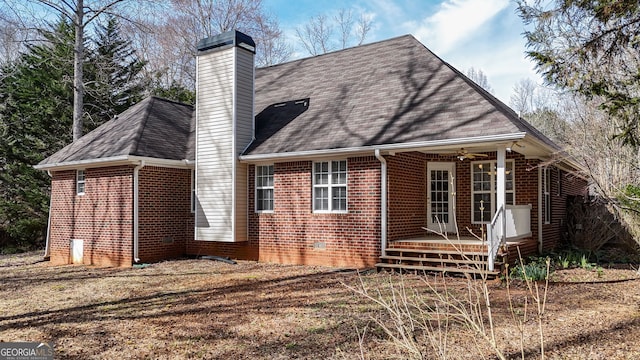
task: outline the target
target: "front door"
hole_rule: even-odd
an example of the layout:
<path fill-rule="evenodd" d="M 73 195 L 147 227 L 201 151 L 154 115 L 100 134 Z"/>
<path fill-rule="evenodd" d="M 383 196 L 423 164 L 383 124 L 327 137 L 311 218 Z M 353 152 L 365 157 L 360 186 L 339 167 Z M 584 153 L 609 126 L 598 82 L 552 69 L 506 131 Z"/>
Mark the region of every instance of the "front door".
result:
<path fill-rule="evenodd" d="M 427 166 L 427 179 L 428 183 L 427 192 L 427 227 L 435 231 L 450 232 L 456 232 L 454 220 L 453 193 L 455 190 L 455 163 L 441 162 L 429 162 Z"/>

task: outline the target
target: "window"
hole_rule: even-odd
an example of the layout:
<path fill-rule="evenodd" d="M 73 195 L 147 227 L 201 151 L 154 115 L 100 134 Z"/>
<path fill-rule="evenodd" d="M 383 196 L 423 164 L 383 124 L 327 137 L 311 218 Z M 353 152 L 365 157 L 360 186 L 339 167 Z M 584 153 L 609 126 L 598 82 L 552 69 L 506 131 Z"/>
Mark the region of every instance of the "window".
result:
<path fill-rule="evenodd" d="M 314 212 L 347 212 L 347 164 L 346 160 L 337 161 L 315 162 L 313 168 L 313 208 Z"/>
<path fill-rule="evenodd" d="M 85 193 L 85 171 L 83 170 L 77 170 L 76 173 L 76 191 L 77 195 L 84 195 Z"/>
<path fill-rule="evenodd" d="M 472 201 L 473 223 L 487 223 L 491 221 L 492 217 L 496 210 L 497 194 L 496 195 L 497 185 L 496 161 L 489 161 L 487 162 L 476 162 L 472 163 Z M 513 161 L 506 161 L 505 166 L 505 188 L 506 204 L 515 205 L 514 180 L 514 165 Z"/>
<path fill-rule="evenodd" d="M 543 186 L 544 220 L 544 224 L 551 224 L 551 188 L 550 190 L 551 184 L 551 171 L 547 167 L 543 167 Z"/>
<path fill-rule="evenodd" d="M 256 166 L 255 177 L 256 190 L 255 197 L 255 209 L 259 212 L 272 212 L 274 209 L 274 165 L 265 165 L 263 166 Z"/>
<path fill-rule="evenodd" d="M 191 212 L 195 214 L 196 208 L 196 198 L 195 173 L 195 169 L 191 171 Z"/>

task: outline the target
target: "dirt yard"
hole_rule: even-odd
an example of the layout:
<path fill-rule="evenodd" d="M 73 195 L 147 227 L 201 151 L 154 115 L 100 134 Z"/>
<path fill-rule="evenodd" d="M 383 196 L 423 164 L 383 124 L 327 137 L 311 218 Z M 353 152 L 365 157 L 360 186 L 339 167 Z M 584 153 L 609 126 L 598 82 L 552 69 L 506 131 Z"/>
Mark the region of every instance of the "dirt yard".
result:
<path fill-rule="evenodd" d="M 429 286 L 421 278 L 411 275 L 402 276 L 367 272 L 358 276 L 357 272 L 318 267 L 286 266 L 244 262 L 234 265 L 206 260 L 179 260 L 160 263 L 141 268 L 99 268 L 84 266 L 52 266 L 38 261 L 38 254 L 0 257 L 0 341 L 43 341 L 55 343 L 56 359 L 381 359 L 407 358 L 409 354 L 400 352 L 371 319 L 385 319 L 389 316 L 377 306 L 349 289 L 344 284 L 357 287 L 361 281 L 372 291 L 379 289 L 385 294 L 385 284 L 403 282 L 407 288 L 423 294 Z M 553 359 L 640 359 L 640 280 L 628 280 L 635 272 L 628 270 L 604 270 L 608 272 L 597 279 L 616 281 L 595 283 L 570 283 L 569 279 L 579 279 L 579 274 L 570 274 L 564 282 L 550 285 L 543 320 L 545 357 Z M 498 347 L 510 358 L 520 358 L 523 349 L 526 358 L 540 358 L 539 334 L 529 293 L 523 284 L 510 286 L 509 294 L 503 281 L 489 281 Z M 451 324 L 446 331 L 448 357 L 476 359 L 491 354 L 464 326 Z M 450 294 L 464 294 L 473 280 L 451 278 L 445 281 Z M 423 350 L 426 358 L 434 358 L 430 345 L 424 343 Z M 416 333 L 414 339 L 425 339 L 424 334 Z"/>

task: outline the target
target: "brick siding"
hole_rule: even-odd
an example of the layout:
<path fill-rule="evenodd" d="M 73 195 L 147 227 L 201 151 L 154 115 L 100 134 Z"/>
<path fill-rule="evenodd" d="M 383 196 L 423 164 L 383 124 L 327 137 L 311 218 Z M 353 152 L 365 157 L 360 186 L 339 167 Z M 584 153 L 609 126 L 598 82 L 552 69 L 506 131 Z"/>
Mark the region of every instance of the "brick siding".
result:
<path fill-rule="evenodd" d="M 583 179 L 561 170 L 559 172 L 556 167 L 550 166 L 548 171 L 551 171 L 551 190 L 550 194 L 551 200 L 551 223 L 542 225 L 543 251 L 548 251 L 553 249 L 559 245 L 564 237 L 564 233 L 566 230 L 566 208 L 567 196 L 571 196 L 580 195 L 585 196 L 587 182 Z"/>
<path fill-rule="evenodd" d="M 194 217 L 191 211 L 191 170 L 160 167 L 146 166 L 141 169 L 139 175 L 139 254 L 140 262 L 153 262 L 169 258 L 174 258 L 184 255 L 186 251 L 186 244 L 188 239 L 193 239 L 194 227 Z"/>
<path fill-rule="evenodd" d="M 131 266 L 132 262 L 133 206 L 133 167 L 121 166 L 90 169 L 85 169 L 85 195 L 76 195 L 76 170 L 52 172 L 52 191 L 50 243 L 51 262 L 55 264 L 71 264 L 70 239 L 83 239 L 83 263 L 105 266 Z"/>
<path fill-rule="evenodd" d="M 340 267 L 369 267 L 377 263 L 380 253 L 380 163 L 374 156 L 347 159 L 348 175 L 348 214 L 321 214 L 312 212 L 312 161 L 274 163 L 274 213 L 255 213 L 254 208 L 254 186 L 255 166 L 249 166 L 249 241 L 240 243 L 220 243 L 201 241 L 188 241 L 187 249 L 190 254 L 208 254 L 279 263 L 335 266 Z"/>
<path fill-rule="evenodd" d="M 412 152 L 386 156 L 389 166 L 389 240 L 392 241 L 428 235 L 426 231 L 421 229 L 427 225 L 427 176 L 426 171 L 428 162 L 455 162 L 456 206 L 456 219 L 460 235 L 465 236 L 470 235 L 468 229 L 478 236 L 482 235 L 483 225 L 472 223 L 471 210 L 472 195 L 471 190 L 471 160 L 460 161 L 454 155 L 440 155 Z M 514 175 L 515 201 L 516 205 L 531 205 L 531 224 L 532 238 L 537 238 L 538 230 L 538 170 L 539 160 L 526 159 L 523 155 L 515 152 L 507 153 L 507 160 L 514 160 Z M 488 157 L 477 160 L 488 161 L 496 161 L 496 152 L 488 152 Z M 557 214 L 564 214 L 561 208 Z"/>
<path fill-rule="evenodd" d="M 348 213 L 321 214 L 312 212 L 312 161 L 279 162 L 274 164 L 274 213 L 258 213 L 254 212 L 254 166 L 249 166 L 248 195 L 249 238 L 246 242 L 226 243 L 194 240 L 194 217 L 190 210 L 191 170 L 147 166 L 140 170 L 139 194 L 140 198 L 139 257 L 142 262 L 150 262 L 184 255 L 216 255 L 242 259 L 291 264 L 323 265 L 341 267 L 369 267 L 376 263 L 380 254 L 380 163 L 374 156 L 348 158 Z M 84 263 L 108 266 L 132 266 L 133 259 L 133 166 L 85 169 L 86 191 L 84 195 L 76 195 L 75 170 L 54 172 L 52 176 L 52 196 L 50 245 L 52 263 L 59 264 L 70 263 L 70 239 L 84 239 Z M 421 227 L 427 224 L 427 162 L 432 161 L 455 162 L 457 220 L 461 235 L 467 235 L 467 227 L 480 234 L 480 225 L 471 223 L 471 166 L 469 161 L 459 161 L 453 156 L 440 156 L 413 152 L 386 156 L 388 164 L 388 237 L 390 241 L 425 235 Z M 552 249 L 560 241 L 565 224 L 566 196 L 583 194 L 586 182 L 565 172 L 560 172 L 562 189 L 558 195 L 558 171 L 551 172 L 552 223 L 542 227 L 545 249 Z M 538 174 L 540 162 L 513 152 L 506 157 L 515 160 L 515 183 L 516 205 L 532 204 L 531 227 L 533 240 L 538 238 Z M 488 153 L 489 157 L 482 160 L 495 160 L 495 153 Z"/>
<path fill-rule="evenodd" d="M 393 156 L 386 156 L 388 168 L 388 241 L 424 236 L 425 232 L 422 227 L 426 226 L 427 213 L 426 200 L 427 185 L 426 180 L 426 154 L 415 152 L 409 153 L 399 153 Z"/>

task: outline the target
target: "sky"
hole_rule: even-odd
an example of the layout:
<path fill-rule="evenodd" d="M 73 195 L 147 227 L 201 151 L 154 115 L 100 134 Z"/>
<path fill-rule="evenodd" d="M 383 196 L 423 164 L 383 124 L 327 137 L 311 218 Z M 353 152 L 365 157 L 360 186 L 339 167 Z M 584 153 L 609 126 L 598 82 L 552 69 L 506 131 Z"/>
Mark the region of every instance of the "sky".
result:
<path fill-rule="evenodd" d="M 321 14 L 333 16 L 341 9 L 353 9 L 354 13 L 364 13 L 372 18 L 372 29 L 364 43 L 375 42 L 407 34 L 411 34 L 437 55 L 465 74 L 471 67 L 481 70 L 486 76 L 495 96 L 508 105 L 515 84 L 522 79 L 529 78 L 541 84 L 540 77 L 536 74 L 533 63 L 526 58 L 525 53 L 524 26 L 517 14 L 515 4 L 508 0 L 353 0 L 349 1 L 331 0 L 263 0 L 264 9 L 277 18 L 283 31 L 292 44 L 296 42 L 295 29 L 304 25 L 312 17 Z M 294 57 L 309 56 L 299 49 L 295 52 Z"/>

